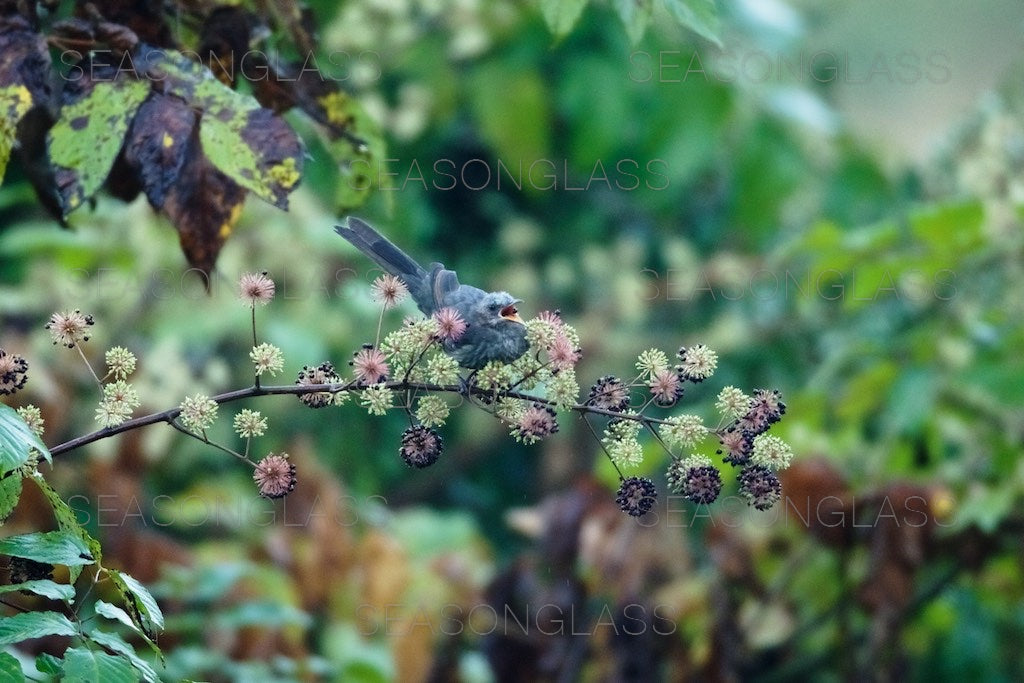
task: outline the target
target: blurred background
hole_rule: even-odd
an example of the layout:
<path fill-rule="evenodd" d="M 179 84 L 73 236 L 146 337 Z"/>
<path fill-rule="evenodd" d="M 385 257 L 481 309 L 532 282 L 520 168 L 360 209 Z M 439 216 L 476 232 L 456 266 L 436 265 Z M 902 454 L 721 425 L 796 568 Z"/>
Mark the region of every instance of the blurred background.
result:
<path fill-rule="evenodd" d="M 283 502 L 257 499 L 247 467 L 165 426 L 150 427 L 61 456 L 48 476 L 105 546 L 106 557 L 148 584 L 165 607 L 167 680 L 508 681 L 789 680 L 1021 680 L 1023 627 L 1024 262 L 1021 226 L 1024 188 L 1024 6 L 1017 2 L 721 2 L 720 46 L 668 20 L 659 2 L 651 28 L 634 44 L 611 2 L 592 2 L 564 38 L 555 38 L 536 5 L 498 0 L 354 0 L 313 3 L 323 54 L 343 55 L 334 71 L 386 134 L 388 176 L 358 212 L 421 261 L 442 260 L 466 282 L 515 292 L 527 317 L 554 308 L 580 332 L 584 354 L 577 371 L 583 392 L 602 374 L 629 375 L 640 350 L 704 343 L 719 352 L 719 372 L 685 396 L 685 410 L 712 418 L 715 395 L 725 385 L 779 388 L 789 408 L 775 429 L 797 453 L 779 507 L 760 513 L 738 504 L 730 476 L 721 502 L 703 509 L 664 494 L 665 456 L 653 442 L 638 473 L 654 478 L 662 495 L 652 514 L 638 521 L 621 514 L 613 501 L 618 479 L 584 425 L 566 415 L 556 436 L 534 446 L 517 445 L 487 414 L 462 407 L 443 430 L 447 450 L 434 468 L 410 471 L 397 455 L 403 416 L 369 417 L 356 404 L 311 411 L 292 397 L 267 397 L 245 405 L 267 414 L 271 429 L 253 447 L 291 453 L 300 483 Z M 211 394 L 249 385 L 249 312 L 235 294 L 239 274 L 266 269 L 277 283 L 277 298 L 256 313 L 261 337 L 285 351 L 285 384 L 306 364 L 345 363 L 373 335 L 379 311 L 368 293 L 375 271 L 332 231 L 344 180 L 308 121 L 290 113 L 312 156 L 287 213 L 250 198 L 209 283 L 186 266 L 173 228 L 141 198 L 127 205 L 107 196 L 72 215 L 67 231 L 47 216 L 15 164 L 0 188 L 0 316 L 3 346 L 30 359 L 30 382 L 18 399 L 42 406 L 50 446 L 94 429 L 96 386 L 74 354 L 53 345 L 42 326 L 53 311 L 78 308 L 95 316 L 93 360 L 117 343 L 139 355 L 140 413 L 162 410 L 199 391 Z M 10 530 L 48 528 L 27 494 Z M 235 439 L 224 416 L 211 433 L 228 444 Z M 415 309 L 409 303 L 384 318 L 392 328 Z"/>

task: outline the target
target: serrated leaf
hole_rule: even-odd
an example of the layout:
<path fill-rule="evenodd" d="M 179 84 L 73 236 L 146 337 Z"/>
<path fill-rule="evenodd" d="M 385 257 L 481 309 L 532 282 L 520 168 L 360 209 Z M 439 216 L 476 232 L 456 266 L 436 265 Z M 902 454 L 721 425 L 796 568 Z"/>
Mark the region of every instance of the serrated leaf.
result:
<path fill-rule="evenodd" d="M 720 30 L 720 22 L 717 9 L 714 0 L 665 0 L 666 6 L 675 19 L 683 26 L 721 47 L 722 43 L 718 35 Z"/>
<path fill-rule="evenodd" d="M 65 215 L 73 211 L 98 190 L 106 179 L 121 149 L 130 124 L 137 110 L 151 90 L 148 82 L 123 78 L 113 81 L 96 82 L 82 98 L 61 108 L 58 119 L 47 135 L 49 158 L 56 168 L 60 195 Z"/>
<path fill-rule="evenodd" d="M 38 475 L 31 478 L 46 498 L 50 504 L 60 531 L 71 533 L 82 539 L 97 564 L 102 562 L 102 551 L 99 542 L 91 536 L 79 522 L 73 510 L 49 484 L 45 479 Z M 82 566 L 73 566 L 69 568 L 70 577 L 69 581 L 73 584 L 76 581 L 82 570 Z"/>
<path fill-rule="evenodd" d="M 653 12 L 653 0 L 614 0 L 614 6 L 625 28 L 631 44 L 635 45 L 641 40 L 650 25 Z"/>
<path fill-rule="evenodd" d="M 44 563 L 65 565 L 70 567 L 91 564 L 95 561 L 82 538 L 72 532 L 55 531 L 24 534 L 0 539 L 0 554 L 26 558 Z"/>
<path fill-rule="evenodd" d="M 74 601 L 75 591 L 73 586 L 65 584 L 61 584 L 51 580 L 33 580 L 17 584 L 0 586 L 0 594 L 21 590 L 30 592 L 45 597 L 70 603 Z"/>
<path fill-rule="evenodd" d="M 12 472 L 0 480 L 0 523 L 9 516 L 18 503 L 22 489 L 22 478 L 20 472 Z"/>
<path fill-rule="evenodd" d="M 150 664 L 138 656 L 133 646 L 126 642 L 119 634 L 96 630 L 88 633 L 89 638 L 118 655 L 125 657 L 140 674 L 144 680 L 156 682 L 159 678 L 156 672 Z"/>
<path fill-rule="evenodd" d="M 556 37 L 560 39 L 569 33 L 578 21 L 589 0 L 540 0 L 540 9 L 549 29 Z"/>
<path fill-rule="evenodd" d="M 26 612 L 7 617 L 0 617 L 0 646 L 5 646 L 20 642 L 27 639 L 55 635 L 72 636 L 78 633 L 76 626 L 64 615 L 54 612 Z"/>
<path fill-rule="evenodd" d="M 107 575 L 121 594 L 127 605 L 133 622 L 151 638 L 155 636 L 155 632 L 163 629 L 164 625 L 163 615 L 156 601 L 146 587 L 128 574 L 115 570 L 108 570 Z"/>
<path fill-rule="evenodd" d="M 159 647 L 133 620 L 126 611 L 110 603 L 98 599 L 94 607 L 96 614 L 119 622 L 127 627 L 145 641 L 162 662 L 164 661 L 163 654 Z"/>
<path fill-rule="evenodd" d="M 0 404 L 0 476 L 20 467 L 27 461 L 32 449 L 37 450 L 47 462 L 52 462 L 52 457 L 49 451 L 40 439 L 28 426 L 15 410 L 4 404 Z"/>
<path fill-rule="evenodd" d="M 0 683 L 21 683 L 26 680 L 20 663 L 12 654 L 5 652 L 0 652 Z"/>
<path fill-rule="evenodd" d="M 75 648 L 66 650 L 63 669 L 64 680 L 74 681 L 104 683 L 132 683 L 141 679 L 139 675 L 128 660 L 123 657 L 97 652 L 82 648 Z"/>

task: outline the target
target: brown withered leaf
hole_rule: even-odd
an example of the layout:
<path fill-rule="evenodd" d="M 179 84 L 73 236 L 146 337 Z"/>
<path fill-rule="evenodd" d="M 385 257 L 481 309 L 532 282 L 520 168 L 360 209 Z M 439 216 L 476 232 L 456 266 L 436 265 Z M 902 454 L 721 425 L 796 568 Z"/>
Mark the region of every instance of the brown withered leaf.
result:
<path fill-rule="evenodd" d="M 181 246 L 190 265 L 208 274 L 212 271 L 218 255 L 240 214 L 246 193 L 244 189 L 214 167 L 201 152 L 198 134 L 194 133 L 189 139 L 186 158 L 176 181 L 168 188 L 163 207 L 178 231 Z"/>
<path fill-rule="evenodd" d="M 152 92 L 148 99 L 139 107 L 126 140 L 122 154 L 123 166 L 116 166 L 110 177 L 116 181 L 115 172 L 124 170 L 127 175 L 134 176 L 154 208 L 162 209 L 169 191 L 179 180 L 188 156 L 197 152 L 189 146 L 199 118 L 194 109 L 179 98 Z"/>
<path fill-rule="evenodd" d="M 50 81 L 51 61 L 44 37 L 39 33 L 33 30 L 28 20 L 20 16 L 0 18 L 0 87 L 12 86 L 24 86 L 31 98 L 31 106 L 39 106 L 47 104 L 51 95 Z"/>

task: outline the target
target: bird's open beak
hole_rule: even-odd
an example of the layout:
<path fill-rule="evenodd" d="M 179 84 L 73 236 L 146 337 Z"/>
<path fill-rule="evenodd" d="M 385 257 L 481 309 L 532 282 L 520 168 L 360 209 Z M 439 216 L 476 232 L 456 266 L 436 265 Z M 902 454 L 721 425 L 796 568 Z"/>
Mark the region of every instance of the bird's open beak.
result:
<path fill-rule="evenodd" d="M 522 320 L 517 311 L 516 304 L 521 302 L 521 300 L 516 300 L 511 304 L 502 309 L 499 314 L 502 318 L 525 325 L 524 321 Z"/>

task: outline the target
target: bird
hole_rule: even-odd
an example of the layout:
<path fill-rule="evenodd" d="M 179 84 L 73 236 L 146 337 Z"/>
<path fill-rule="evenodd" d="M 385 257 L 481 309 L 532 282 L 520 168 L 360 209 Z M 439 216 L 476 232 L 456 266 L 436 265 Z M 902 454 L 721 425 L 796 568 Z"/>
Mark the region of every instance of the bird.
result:
<path fill-rule="evenodd" d="M 346 225 L 336 225 L 334 230 L 380 267 L 403 281 L 421 312 L 428 317 L 445 308 L 453 308 L 467 324 L 466 330 L 457 340 L 444 342 L 444 350 L 464 368 L 478 370 L 492 361 L 511 363 L 523 355 L 529 348 L 526 325 L 519 315 L 517 307 L 523 301 L 504 291 L 488 292 L 476 287 L 460 283 L 455 272 L 447 269 L 441 263 L 432 262 L 428 271 L 367 223 L 356 217 L 348 217 Z"/>

